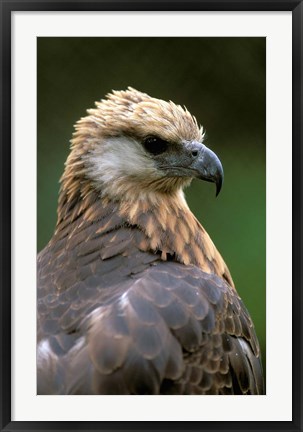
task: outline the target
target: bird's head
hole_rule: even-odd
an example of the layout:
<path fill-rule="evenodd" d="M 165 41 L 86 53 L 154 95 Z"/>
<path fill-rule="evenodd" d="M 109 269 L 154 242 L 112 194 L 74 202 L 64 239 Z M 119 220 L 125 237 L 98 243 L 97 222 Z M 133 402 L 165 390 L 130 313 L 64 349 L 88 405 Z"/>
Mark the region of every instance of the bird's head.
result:
<path fill-rule="evenodd" d="M 151 97 L 130 87 L 125 91 L 114 91 L 107 95 L 106 99 L 96 103 L 96 108 L 88 110 L 88 115 L 80 120 L 76 125 L 76 130 L 72 143 L 72 151 L 67 162 L 67 176 L 69 166 L 73 165 L 74 170 L 81 166 L 85 176 L 92 181 L 96 189 L 107 195 L 114 197 L 125 197 L 134 196 L 138 193 L 153 192 L 172 193 L 188 185 L 193 178 L 199 178 L 216 184 L 217 195 L 221 188 L 223 177 L 223 168 L 216 154 L 203 144 L 203 129 L 199 127 L 195 118 L 185 109 L 178 105 Z"/>

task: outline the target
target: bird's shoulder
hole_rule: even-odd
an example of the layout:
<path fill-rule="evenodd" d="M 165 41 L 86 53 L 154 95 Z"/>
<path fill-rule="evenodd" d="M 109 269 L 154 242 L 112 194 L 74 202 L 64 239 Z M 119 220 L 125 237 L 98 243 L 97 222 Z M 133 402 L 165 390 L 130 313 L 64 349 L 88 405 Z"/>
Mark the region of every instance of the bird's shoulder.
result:
<path fill-rule="evenodd" d="M 64 387 L 63 393 L 126 393 L 130 394 L 155 393 L 230 393 L 236 383 L 239 393 L 257 393 L 261 390 L 260 375 L 259 349 L 251 319 L 235 290 L 222 279 L 212 274 L 208 274 L 193 266 L 187 266 L 174 262 L 162 262 L 154 254 L 136 251 L 123 257 L 122 253 L 107 259 L 98 259 L 99 265 L 89 263 L 85 272 L 82 267 L 81 280 L 77 276 L 73 284 L 69 275 L 64 274 L 70 285 L 63 290 L 56 279 L 51 290 L 41 288 L 38 301 L 40 345 L 40 371 L 51 369 L 54 373 L 52 382 Z M 58 278 L 57 268 L 53 277 Z M 132 261 L 136 263 L 135 271 Z"/>

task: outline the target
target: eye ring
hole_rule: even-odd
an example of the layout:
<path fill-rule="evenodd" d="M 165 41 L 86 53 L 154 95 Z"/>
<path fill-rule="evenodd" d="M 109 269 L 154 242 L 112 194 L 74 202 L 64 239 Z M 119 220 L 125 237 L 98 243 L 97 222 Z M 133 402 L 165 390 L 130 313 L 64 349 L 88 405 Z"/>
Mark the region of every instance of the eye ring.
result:
<path fill-rule="evenodd" d="M 198 151 L 197 150 L 193 150 L 191 153 L 193 157 L 197 157 L 198 155 Z"/>
<path fill-rule="evenodd" d="M 143 145 L 146 151 L 151 154 L 156 156 L 161 154 L 167 151 L 169 145 L 168 141 L 162 139 L 156 136 L 148 136 L 150 137 L 146 137 L 143 141 Z"/>

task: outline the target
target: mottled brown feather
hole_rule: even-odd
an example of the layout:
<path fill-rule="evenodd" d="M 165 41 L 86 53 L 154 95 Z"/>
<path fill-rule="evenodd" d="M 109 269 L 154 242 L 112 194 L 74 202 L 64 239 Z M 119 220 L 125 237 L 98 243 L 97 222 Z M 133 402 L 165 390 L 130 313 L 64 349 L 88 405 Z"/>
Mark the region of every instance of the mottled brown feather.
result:
<path fill-rule="evenodd" d="M 170 102 L 159 101 L 133 89 L 111 94 L 77 124 L 70 155 L 67 160 L 58 203 L 58 219 L 55 232 L 49 243 L 38 256 L 37 272 L 38 290 L 38 394 L 262 394 L 264 390 L 259 346 L 251 319 L 235 289 L 227 266 L 204 229 L 190 211 L 179 188 L 185 183 L 169 179 L 149 185 L 148 180 L 137 188 L 155 188 L 141 196 L 127 184 L 125 191 L 134 193 L 135 199 L 115 199 L 103 193 L 86 175 L 86 164 L 82 156 L 100 144 L 105 136 L 115 136 L 118 132 L 138 136 L 155 133 L 169 139 L 181 136 L 201 141 L 202 131 L 188 111 Z M 146 120 L 143 125 L 142 114 Z"/>

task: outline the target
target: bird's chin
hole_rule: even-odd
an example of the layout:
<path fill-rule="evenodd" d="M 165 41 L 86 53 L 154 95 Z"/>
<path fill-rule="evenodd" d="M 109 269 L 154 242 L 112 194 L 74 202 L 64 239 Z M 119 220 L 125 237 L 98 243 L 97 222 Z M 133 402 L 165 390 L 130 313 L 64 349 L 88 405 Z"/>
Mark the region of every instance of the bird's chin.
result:
<path fill-rule="evenodd" d="M 173 167 L 165 171 L 165 177 L 182 179 L 192 179 L 198 176 L 198 172 L 195 170 L 190 168 L 184 167 Z"/>
<path fill-rule="evenodd" d="M 181 189 L 185 188 L 185 187 L 189 186 L 192 181 L 194 177 L 195 176 L 183 175 L 173 175 L 171 176 L 167 176 L 166 178 L 168 182 L 166 183 L 170 183 L 173 187 L 174 190 Z"/>
<path fill-rule="evenodd" d="M 172 175 L 170 176 L 166 175 L 165 177 L 148 182 L 141 182 L 140 187 L 144 189 L 152 192 L 153 193 L 157 192 L 171 194 L 175 193 L 181 190 L 190 185 L 192 178 L 190 177 Z"/>

